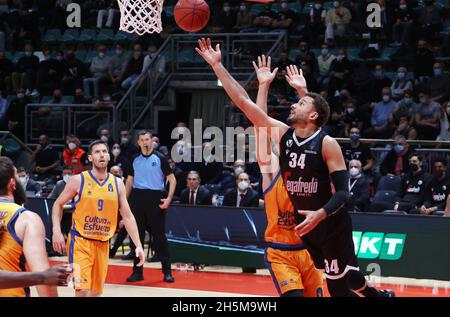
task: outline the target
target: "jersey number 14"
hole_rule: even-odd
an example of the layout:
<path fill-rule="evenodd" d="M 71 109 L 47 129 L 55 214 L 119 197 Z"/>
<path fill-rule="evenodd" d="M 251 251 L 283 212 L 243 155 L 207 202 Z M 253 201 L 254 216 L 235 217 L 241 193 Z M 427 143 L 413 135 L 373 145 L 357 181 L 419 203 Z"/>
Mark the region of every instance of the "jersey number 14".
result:
<path fill-rule="evenodd" d="M 305 168 L 305 164 L 306 154 L 301 154 L 299 158 L 298 157 L 297 153 L 294 152 L 290 154 L 290 156 L 289 167 L 294 168 L 295 168 L 299 165 L 300 169 L 304 169 Z"/>

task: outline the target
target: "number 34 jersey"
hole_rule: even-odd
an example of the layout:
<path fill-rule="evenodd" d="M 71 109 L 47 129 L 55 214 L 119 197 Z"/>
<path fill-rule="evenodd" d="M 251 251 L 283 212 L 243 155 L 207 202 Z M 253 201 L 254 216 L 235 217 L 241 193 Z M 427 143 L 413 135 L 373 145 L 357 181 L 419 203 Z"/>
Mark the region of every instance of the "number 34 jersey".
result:
<path fill-rule="evenodd" d="M 301 139 L 295 136 L 295 128 L 290 128 L 282 137 L 280 143 L 280 166 L 285 186 L 291 200 L 296 210 L 310 210 L 314 211 L 320 209 L 328 202 L 332 195 L 330 181 L 329 171 L 327 165 L 322 156 L 322 143 L 324 138 L 327 134 L 321 130 L 316 131 L 313 135 L 305 139 Z"/>
<path fill-rule="evenodd" d="M 119 195 L 117 179 L 114 175 L 108 173 L 106 179 L 100 182 L 96 179 L 91 170 L 80 173 L 81 177 L 81 183 L 78 198 L 74 203 L 75 209 L 72 216 L 72 229 L 76 231 L 83 237 L 89 239 L 103 241 L 108 241 L 114 234 L 117 226 L 119 203 Z"/>

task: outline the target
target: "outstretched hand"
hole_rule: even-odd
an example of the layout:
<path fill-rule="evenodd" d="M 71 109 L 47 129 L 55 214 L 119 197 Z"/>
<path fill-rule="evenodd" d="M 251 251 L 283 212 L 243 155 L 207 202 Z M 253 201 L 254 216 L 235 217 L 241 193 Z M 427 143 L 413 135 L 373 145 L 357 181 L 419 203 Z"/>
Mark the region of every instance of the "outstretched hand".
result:
<path fill-rule="evenodd" d="M 287 73 L 285 77 L 289 85 L 293 88 L 300 94 L 300 93 L 305 94 L 308 92 L 307 89 L 307 84 L 305 78 L 304 79 L 302 70 L 297 68 L 298 67 L 294 65 L 290 65 L 286 67 L 286 69 Z"/>
<path fill-rule="evenodd" d="M 211 40 L 210 38 L 204 39 L 206 38 L 202 38 L 198 40 L 198 45 L 195 49 L 203 58 L 207 63 L 213 67 L 217 64 L 221 62 L 221 57 L 220 44 L 217 44 L 215 49 L 212 48 L 211 44 Z"/>
<path fill-rule="evenodd" d="M 265 55 L 260 55 L 262 56 L 258 56 L 258 64 L 257 66 L 254 60 L 252 63 L 254 68 L 256 72 L 258 80 L 260 85 L 265 84 L 270 84 L 273 80 L 279 68 L 275 68 L 271 73 L 271 58 L 270 56 L 266 59 Z"/>

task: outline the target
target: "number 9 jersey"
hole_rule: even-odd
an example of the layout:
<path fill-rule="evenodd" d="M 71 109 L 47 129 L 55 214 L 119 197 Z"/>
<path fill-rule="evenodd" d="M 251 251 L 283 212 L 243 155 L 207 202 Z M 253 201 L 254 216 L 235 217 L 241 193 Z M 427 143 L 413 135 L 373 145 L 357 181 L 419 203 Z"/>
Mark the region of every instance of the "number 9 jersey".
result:
<path fill-rule="evenodd" d="M 74 203 L 75 210 L 72 216 L 72 230 L 76 231 L 81 236 L 88 239 L 102 241 L 108 241 L 114 235 L 117 225 L 119 205 L 119 195 L 117 179 L 114 175 L 108 173 L 106 179 L 101 183 L 96 179 L 91 170 L 80 173 L 81 177 L 81 183 L 78 198 Z"/>

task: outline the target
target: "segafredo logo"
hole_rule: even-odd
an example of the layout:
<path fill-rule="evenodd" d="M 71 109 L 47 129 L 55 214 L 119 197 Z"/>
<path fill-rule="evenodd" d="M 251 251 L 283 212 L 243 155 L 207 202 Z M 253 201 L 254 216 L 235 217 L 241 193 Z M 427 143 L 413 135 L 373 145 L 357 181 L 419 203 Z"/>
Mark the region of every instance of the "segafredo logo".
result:
<path fill-rule="evenodd" d="M 355 253 L 358 258 L 375 259 L 377 258 L 387 260 L 397 260 L 401 258 L 404 248 L 406 240 L 406 234 L 392 233 L 387 234 L 378 232 L 364 232 L 353 231 L 353 239 L 355 247 Z"/>

